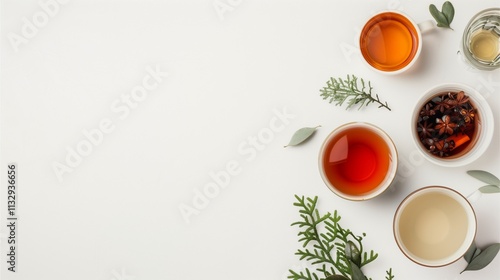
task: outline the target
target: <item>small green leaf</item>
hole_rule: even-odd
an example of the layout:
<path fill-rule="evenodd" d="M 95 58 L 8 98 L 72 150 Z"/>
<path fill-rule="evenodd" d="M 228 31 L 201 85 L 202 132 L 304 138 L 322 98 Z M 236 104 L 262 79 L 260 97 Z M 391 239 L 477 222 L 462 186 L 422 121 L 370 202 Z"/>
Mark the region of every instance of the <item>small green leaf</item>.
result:
<path fill-rule="evenodd" d="M 311 137 L 319 126 L 315 127 L 305 127 L 300 129 L 295 132 L 290 141 L 285 147 L 298 145 L 302 143 Z"/>
<path fill-rule="evenodd" d="M 477 245 L 476 247 L 475 241 L 469 248 L 467 252 L 465 253 L 464 258 L 467 262 L 468 263 L 470 263 L 472 260 L 476 250 L 477 250 Z"/>
<path fill-rule="evenodd" d="M 493 185 L 488 185 L 484 186 L 479 188 L 479 189 L 481 193 L 486 193 L 484 194 L 491 193 L 500 193 L 500 187 Z"/>
<path fill-rule="evenodd" d="M 472 257 L 472 260 L 471 261 L 477 257 L 482 251 L 480 248 L 477 248 L 474 253 Z"/>
<path fill-rule="evenodd" d="M 350 244 L 346 244 L 345 247 L 345 254 L 348 260 L 349 259 L 351 260 L 352 257 L 351 246 L 348 245 Z"/>
<path fill-rule="evenodd" d="M 429 10 L 431 14 L 436 21 L 438 26 L 441 27 L 449 27 L 449 23 L 448 20 L 444 14 L 438 10 L 436 6 L 433 4 L 432 3 L 429 7 Z"/>
<path fill-rule="evenodd" d="M 478 255 L 474 258 L 472 260 L 468 265 L 461 273 L 465 271 L 470 271 L 479 270 L 487 266 L 496 256 L 500 249 L 500 243 L 496 243 L 491 245 L 484 250 Z"/>
<path fill-rule="evenodd" d="M 350 279 L 342 275 L 331 275 L 326 278 L 324 279 L 327 280 L 348 280 Z"/>
<path fill-rule="evenodd" d="M 361 254 L 359 250 L 355 244 L 351 241 L 348 241 L 348 242 L 345 247 L 345 253 L 347 258 L 353 262 L 359 267 L 361 264 Z"/>
<path fill-rule="evenodd" d="M 366 280 L 366 278 L 362 271 L 361 270 L 356 264 L 351 261 L 350 261 L 352 276 L 352 280 Z"/>
<path fill-rule="evenodd" d="M 481 181 L 491 185 L 500 186 L 500 179 L 499 179 L 494 175 L 486 171 L 480 170 L 470 170 L 466 173 L 473 177 Z"/>
<path fill-rule="evenodd" d="M 442 8 L 442 12 L 447 19 L 448 24 L 451 25 L 452 22 L 454 17 L 455 11 L 453 6 L 449 1 L 445 1 L 447 2 L 444 2 Z"/>

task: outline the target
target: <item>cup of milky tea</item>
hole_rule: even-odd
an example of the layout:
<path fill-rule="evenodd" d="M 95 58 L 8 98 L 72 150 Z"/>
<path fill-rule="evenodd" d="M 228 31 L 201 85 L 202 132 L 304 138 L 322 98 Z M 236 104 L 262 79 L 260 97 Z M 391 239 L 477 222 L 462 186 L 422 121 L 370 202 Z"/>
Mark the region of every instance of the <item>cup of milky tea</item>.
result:
<path fill-rule="evenodd" d="M 405 71 L 415 64 L 420 54 L 422 47 L 422 33 L 434 28 L 432 21 L 427 21 L 417 24 L 410 18 L 401 12 L 395 11 L 385 11 L 377 14 L 368 20 L 362 29 L 359 40 L 360 50 L 364 59 L 370 67 L 378 72 L 389 74 L 397 74 Z"/>
<path fill-rule="evenodd" d="M 500 68 L 500 8 L 491 8 L 482 11 L 475 15 L 468 23 L 464 31 L 461 43 L 461 50 L 466 62 L 473 67 L 480 70 L 494 70 Z"/>
<path fill-rule="evenodd" d="M 446 187 L 438 186 L 430 186 L 419 189 L 407 196 L 401 203 L 396 211 L 393 222 L 393 229 L 396 242 L 403 254 L 417 264 L 430 267 L 438 267 L 450 264 L 461 258 L 472 244 L 476 234 L 477 223 L 475 213 L 471 205 L 466 198 L 454 190 Z"/>
<path fill-rule="evenodd" d="M 396 174 L 398 162 L 397 151 L 395 146 L 388 134 L 378 127 L 369 123 L 359 122 L 351 122 L 343 125 L 337 128 L 330 133 L 325 140 L 320 149 L 319 156 L 319 169 L 321 177 L 329 189 L 337 195 L 345 199 L 359 201 L 370 199 L 375 197 L 384 192 L 390 185 L 394 179 Z"/>

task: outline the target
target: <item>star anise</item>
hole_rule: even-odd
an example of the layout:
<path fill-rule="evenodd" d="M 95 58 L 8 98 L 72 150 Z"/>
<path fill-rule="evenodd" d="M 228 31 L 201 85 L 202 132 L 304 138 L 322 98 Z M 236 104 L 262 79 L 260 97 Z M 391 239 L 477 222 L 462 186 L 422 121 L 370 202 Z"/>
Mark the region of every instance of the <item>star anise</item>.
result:
<path fill-rule="evenodd" d="M 420 114 L 423 118 L 428 119 L 428 115 L 429 116 L 432 116 L 436 114 L 435 110 L 432 108 L 432 104 L 429 102 L 421 109 Z M 425 118 L 426 116 L 427 118 Z"/>
<path fill-rule="evenodd" d="M 431 137 L 432 133 L 433 132 L 435 131 L 433 127 L 433 123 L 429 124 L 425 120 L 423 124 L 421 123 L 418 124 L 417 130 L 421 139 L 425 139 L 427 137 Z"/>
<path fill-rule="evenodd" d="M 434 141 L 434 147 L 433 153 L 442 157 L 444 156 L 448 156 L 449 152 L 454 149 L 455 145 L 456 144 L 452 141 L 447 139 L 439 141 Z"/>
<path fill-rule="evenodd" d="M 459 113 L 460 113 L 461 117 L 462 116 L 465 123 L 469 123 L 474 120 L 475 114 L 475 110 L 473 109 L 461 109 Z"/>
<path fill-rule="evenodd" d="M 465 95 L 464 91 L 460 91 L 459 93 L 453 94 L 449 93 L 449 99 L 448 103 L 453 106 L 460 106 L 466 104 L 468 101 L 469 103 L 469 97 Z"/>
<path fill-rule="evenodd" d="M 451 117 L 447 115 L 445 115 L 440 119 L 436 119 L 436 123 L 435 129 L 439 131 L 439 135 L 441 135 L 445 133 L 448 133 L 449 135 L 453 134 L 454 128 L 458 127 L 457 126 L 457 124 L 452 122 L 451 119 Z"/>
<path fill-rule="evenodd" d="M 444 112 L 452 107 L 452 105 L 449 98 L 444 98 L 444 96 L 440 98 L 442 99 L 438 101 L 435 101 L 435 105 L 433 108 L 433 110 L 438 111 L 442 112 L 440 113 L 444 113 Z"/>
<path fill-rule="evenodd" d="M 446 157 L 452 155 L 457 147 L 464 144 L 468 146 L 467 141 L 459 135 L 466 135 L 467 139 L 472 138 L 477 128 L 476 124 L 479 117 L 476 109 L 469 98 L 464 91 L 444 92 L 435 96 L 424 104 L 420 109 L 416 126 L 415 127 L 417 133 L 423 146 L 432 154 L 439 157 Z M 458 139 L 458 142 L 454 141 Z"/>

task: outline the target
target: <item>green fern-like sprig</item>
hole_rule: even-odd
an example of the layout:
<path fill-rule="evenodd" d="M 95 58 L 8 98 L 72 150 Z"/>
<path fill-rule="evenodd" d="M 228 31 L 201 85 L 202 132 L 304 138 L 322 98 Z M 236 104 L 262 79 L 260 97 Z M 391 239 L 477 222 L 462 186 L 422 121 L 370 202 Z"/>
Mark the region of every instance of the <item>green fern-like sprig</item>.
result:
<path fill-rule="evenodd" d="M 347 79 L 337 78 L 331 78 L 327 81 L 327 85 L 320 90 L 320 96 L 337 106 L 341 106 L 347 101 L 347 105 L 346 110 L 358 104 L 358 110 L 365 106 L 367 106 L 372 103 L 377 103 L 379 108 L 385 108 L 391 111 L 391 110 L 387 103 L 380 101 L 378 94 L 373 95 L 372 92 L 373 88 L 370 81 L 367 85 L 364 80 L 353 75 L 347 75 Z"/>
<path fill-rule="evenodd" d="M 363 275 L 361 268 L 377 258 L 378 254 L 371 250 L 368 252 L 364 251 L 362 240 L 366 233 L 358 236 L 348 229 L 344 229 L 340 224 L 341 217 L 336 210 L 332 213 L 320 214 L 317 205 L 318 198 L 300 197 L 296 195 L 296 201 L 293 206 L 298 207 L 301 219 L 299 221 L 292 223 L 292 226 L 298 226 L 300 230 L 298 234 L 302 248 L 298 249 L 295 254 L 302 260 L 308 261 L 314 268 L 307 268 L 303 271 L 297 272 L 293 270 L 289 270 L 290 274 L 288 278 L 294 280 L 346 279 L 359 280 L 371 279 Z M 386 279 L 393 280 L 392 269 L 387 271 Z M 356 85 L 350 85 L 354 88 Z M 319 275 L 324 276 L 321 279 Z"/>
<path fill-rule="evenodd" d="M 394 275 L 392 273 L 392 268 L 387 271 L 386 270 L 387 277 L 386 275 L 386 280 L 392 280 L 394 279 Z"/>

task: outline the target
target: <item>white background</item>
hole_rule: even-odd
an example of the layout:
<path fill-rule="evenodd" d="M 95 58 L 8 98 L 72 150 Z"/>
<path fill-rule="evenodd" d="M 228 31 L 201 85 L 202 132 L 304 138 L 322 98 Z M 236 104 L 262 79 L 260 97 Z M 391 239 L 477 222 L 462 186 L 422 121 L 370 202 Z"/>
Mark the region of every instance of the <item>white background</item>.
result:
<path fill-rule="evenodd" d="M 431 2 L 441 7 L 441 1 L 250 1 L 224 0 L 170 1 L 73 1 L 52 7 L 52 15 L 43 17 L 44 10 L 38 1 L 1 1 L 1 149 L 2 279 L 142 280 L 177 279 L 286 279 L 288 268 L 299 270 L 307 266 L 293 254 L 300 246 L 297 240 L 298 229 L 290 226 L 298 217 L 298 209 L 292 206 L 294 195 L 319 196 L 319 208 L 322 212 L 338 210 L 343 219 L 341 224 L 359 234 L 366 232 L 365 247 L 379 253 L 378 260 L 364 268 L 365 274 L 374 279 L 384 279 L 385 270 L 392 267 L 397 279 L 498 279 L 500 275 L 500 256 L 482 271 L 459 273 L 467 265 L 462 259 L 452 265 L 438 269 L 421 267 L 406 259 L 396 246 L 392 234 L 392 218 L 398 203 L 412 191 L 427 185 L 446 185 L 468 196 L 483 184 L 465 173 L 471 169 L 482 169 L 500 175 L 499 144 L 500 79 L 497 72 L 470 73 L 457 59 L 458 46 L 465 26 L 471 17 L 482 9 L 498 6 L 498 1 L 453 1 L 456 11 L 453 30 L 438 29 L 424 35 L 422 52 L 418 62 L 409 72 L 396 76 L 383 76 L 365 67 L 357 50 L 357 35 L 364 22 L 374 13 L 386 9 L 402 10 L 418 22 L 432 19 L 427 9 Z M 495 134 L 490 147 L 482 157 L 470 165 L 458 168 L 445 168 L 431 164 L 418 155 L 410 134 L 410 117 L 417 99 L 430 87 L 447 82 L 460 82 L 478 89 L 490 103 L 496 121 Z M 336 127 L 349 121 L 367 121 L 382 127 L 393 139 L 399 151 L 400 163 L 397 182 L 382 196 L 367 202 L 357 203 L 339 199 L 324 186 L 317 169 L 317 154 L 323 139 Z M 371 81 L 375 92 L 390 105 L 393 111 L 371 107 L 348 111 L 322 100 L 318 93 L 330 77 L 342 77 L 352 73 Z M 18 163 L 18 230 L 17 273 L 8 272 L 5 261 L 6 237 L 6 169 L 9 162 Z M 482 195 L 474 205 L 478 220 L 477 242 L 480 248 L 500 240 L 500 194 Z M 66 164 L 68 151 L 87 141 L 82 131 L 94 131 L 104 119 L 114 128 L 59 181 L 53 168 L 54 163 Z M 179 207 L 194 207 L 193 200 L 213 180 L 209 173 L 223 171 L 228 163 L 238 165 L 228 185 L 208 200 L 208 205 L 195 214 L 183 218 Z M 148 74 L 147 67 L 169 73 L 128 115 L 115 109 Z M 302 146 L 283 148 L 297 128 L 322 125 L 313 138 Z M 275 113 L 284 111 L 291 116 L 283 124 Z M 23 35 L 27 24 L 36 20 L 38 27 Z"/>

